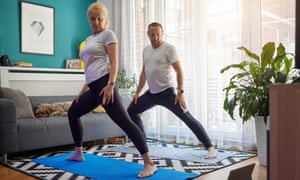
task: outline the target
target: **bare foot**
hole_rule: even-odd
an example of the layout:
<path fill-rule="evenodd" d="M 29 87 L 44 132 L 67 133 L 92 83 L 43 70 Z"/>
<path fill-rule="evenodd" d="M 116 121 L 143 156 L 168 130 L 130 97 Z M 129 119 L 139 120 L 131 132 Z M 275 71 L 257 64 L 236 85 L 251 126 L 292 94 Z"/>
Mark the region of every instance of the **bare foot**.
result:
<path fill-rule="evenodd" d="M 151 176 L 156 173 L 157 169 L 153 164 L 149 164 L 145 165 L 144 169 L 138 174 L 137 178 L 146 178 Z"/>
<path fill-rule="evenodd" d="M 208 152 L 204 158 L 207 159 L 212 159 L 216 158 L 216 153 L 214 147 L 213 146 L 208 148 Z"/>
<path fill-rule="evenodd" d="M 80 162 L 84 161 L 84 158 L 82 152 L 82 146 L 78 147 L 75 147 L 74 154 L 71 156 L 67 158 L 67 160 Z"/>
<path fill-rule="evenodd" d="M 74 155 L 67 158 L 67 160 L 72 161 L 83 162 L 84 161 L 84 157 L 80 154 L 81 155 L 74 154 Z"/>
<path fill-rule="evenodd" d="M 71 161 L 75 161 L 80 162 L 84 161 L 84 157 L 81 155 L 75 155 L 74 153 L 74 155 L 67 158 L 67 160 Z"/>

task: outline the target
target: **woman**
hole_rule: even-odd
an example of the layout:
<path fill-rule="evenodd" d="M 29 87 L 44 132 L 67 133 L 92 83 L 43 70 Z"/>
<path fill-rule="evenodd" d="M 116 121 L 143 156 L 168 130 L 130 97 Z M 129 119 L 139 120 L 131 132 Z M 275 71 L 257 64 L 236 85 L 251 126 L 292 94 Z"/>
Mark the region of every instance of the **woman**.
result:
<path fill-rule="evenodd" d="M 143 158 L 144 162 L 144 169 L 136 176 L 140 178 L 148 177 L 154 174 L 157 169 L 154 165 L 150 157 L 146 141 L 142 133 L 132 120 L 131 121 L 122 105 L 115 82 L 118 69 L 118 44 L 116 36 L 114 32 L 108 29 L 109 23 L 107 9 L 102 3 L 97 2 L 90 5 L 87 13 L 89 21 L 93 34 L 86 39 L 86 45 L 80 52 L 80 58 L 84 60 L 85 75 L 86 81 L 82 89 L 74 100 L 68 112 L 70 126 L 75 146 L 75 152 L 68 160 L 83 162 L 84 158 L 82 152 L 82 145 L 83 129 L 79 118 L 83 115 L 89 112 L 101 104 L 114 122 L 126 133 L 136 146 Z"/>

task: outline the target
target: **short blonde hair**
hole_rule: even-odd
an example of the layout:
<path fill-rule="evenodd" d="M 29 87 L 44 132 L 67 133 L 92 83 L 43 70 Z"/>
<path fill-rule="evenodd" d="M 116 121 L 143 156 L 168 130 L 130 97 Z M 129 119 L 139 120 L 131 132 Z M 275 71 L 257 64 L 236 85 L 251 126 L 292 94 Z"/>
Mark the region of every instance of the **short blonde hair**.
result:
<path fill-rule="evenodd" d="M 102 12 L 105 17 L 105 28 L 108 28 L 109 26 L 109 21 L 108 12 L 106 7 L 103 3 L 97 2 L 93 2 L 95 3 L 90 4 L 87 11 L 87 15 L 89 18 L 89 13 L 91 9 L 96 9 Z"/>

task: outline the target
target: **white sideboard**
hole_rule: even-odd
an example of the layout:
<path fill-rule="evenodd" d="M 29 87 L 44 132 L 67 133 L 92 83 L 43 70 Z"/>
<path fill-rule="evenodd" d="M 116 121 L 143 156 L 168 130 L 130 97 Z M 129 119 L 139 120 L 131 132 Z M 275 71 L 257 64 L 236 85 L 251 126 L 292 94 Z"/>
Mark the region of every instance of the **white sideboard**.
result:
<path fill-rule="evenodd" d="M 8 87 L 17 89 L 21 89 L 27 96 L 60 95 L 76 95 L 81 89 L 84 83 L 84 70 L 71 69 L 41 68 L 14 67 L 8 67 L 0 66 L 0 87 Z"/>

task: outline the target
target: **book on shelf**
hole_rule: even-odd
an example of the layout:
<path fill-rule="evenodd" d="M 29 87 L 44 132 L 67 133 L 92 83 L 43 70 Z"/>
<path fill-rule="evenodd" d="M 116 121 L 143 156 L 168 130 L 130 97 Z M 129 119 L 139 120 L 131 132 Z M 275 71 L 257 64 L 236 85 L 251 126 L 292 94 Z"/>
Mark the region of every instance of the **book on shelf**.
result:
<path fill-rule="evenodd" d="M 18 63 L 14 63 L 13 65 L 19 67 L 32 67 L 32 63 L 26 62 L 16 62 Z"/>

